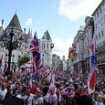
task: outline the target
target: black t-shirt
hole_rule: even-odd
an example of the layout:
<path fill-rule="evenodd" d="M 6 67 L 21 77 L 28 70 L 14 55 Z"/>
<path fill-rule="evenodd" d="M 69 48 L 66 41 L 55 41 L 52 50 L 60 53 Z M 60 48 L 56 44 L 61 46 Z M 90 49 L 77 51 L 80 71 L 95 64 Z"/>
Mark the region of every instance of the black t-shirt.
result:
<path fill-rule="evenodd" d="M 74 99 L 76 103 L 76 104 L 81 105 L 93 105 L 92 98 L 91 97 L 86 95 L 81 95 L 83 96 L 75 96 Z"/>
<path fill-rule="evenodd" d="M 42 90 L 45 97 L 46 93 L 47 94 L 49 87 L 45 86 L 45 88 L 44 86 Z"/>
<path fill-rule="evenodd" d="M 23 100 L 18 98 L 14 96 L 13 96 L 9 98 L 5 100 L 4 100 L 2 105 L 24 105 L 24 101 Z"/>

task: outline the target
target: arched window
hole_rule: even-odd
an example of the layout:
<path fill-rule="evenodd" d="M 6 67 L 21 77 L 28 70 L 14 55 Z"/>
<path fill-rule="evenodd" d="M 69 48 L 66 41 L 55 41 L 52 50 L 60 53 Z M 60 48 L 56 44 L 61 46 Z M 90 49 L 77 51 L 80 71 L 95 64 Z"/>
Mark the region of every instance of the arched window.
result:
<path fill-rule="evenodd" d="M 49 48 L 49 44 L 47 42 L 47 48 Z"/>
<path fill-rule="evenodd" d="M 42 44 L 42 48 L 44 49 L 45 48 L 45 44 Z"/>

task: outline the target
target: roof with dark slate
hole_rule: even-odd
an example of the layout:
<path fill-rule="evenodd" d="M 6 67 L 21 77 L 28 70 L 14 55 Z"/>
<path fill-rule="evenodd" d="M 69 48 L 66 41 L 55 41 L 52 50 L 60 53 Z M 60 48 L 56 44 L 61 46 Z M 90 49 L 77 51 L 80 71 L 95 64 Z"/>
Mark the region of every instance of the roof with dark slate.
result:
<path fill-rule="evenodd" d="M 48 31 L 48 29 L 44 34 L 42 38 L 42 39 L 51 40 L 52 40 Z"/>
<path fill-rule="evenodd" d="M 17 14 L 14 14 L 13 18 L 12 19 L 7 27 L 8 28 L 12 28 L 12 27 L 16 28 L 20 30 L 22 30 L 19 20 Z"/>

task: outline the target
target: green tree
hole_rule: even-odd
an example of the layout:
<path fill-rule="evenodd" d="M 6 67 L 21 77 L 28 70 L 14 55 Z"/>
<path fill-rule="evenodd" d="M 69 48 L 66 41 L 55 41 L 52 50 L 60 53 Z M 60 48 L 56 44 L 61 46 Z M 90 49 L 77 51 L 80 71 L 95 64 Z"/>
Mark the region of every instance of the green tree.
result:
<path fill-rule="evenodd" d="M 18 63 L 19 67 L 30 60 L 30 57 L 28 55 L 24 55 L 18 59 Z"/>

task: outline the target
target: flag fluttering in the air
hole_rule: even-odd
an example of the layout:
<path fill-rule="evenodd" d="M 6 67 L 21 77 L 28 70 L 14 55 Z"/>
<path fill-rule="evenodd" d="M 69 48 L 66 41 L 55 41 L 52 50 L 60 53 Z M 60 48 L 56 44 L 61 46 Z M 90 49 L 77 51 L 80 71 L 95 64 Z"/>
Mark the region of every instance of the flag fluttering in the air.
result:
<path fill-rule="evenodd" d="M 50 83 L 51 81 L 49 88 L 51 88 L 55 87 L 55 73 L 53 68 L 51 68 L 50 74 L 51 78 L 50 76 Z"/>
<path fill-rule="evenodd" d="M 29 61 L 20 66 L 23 68 L 29 67 L 27 68 L 32 67 L 32 61 Z"/>
<path fill-rule="evenodd" d="M 41 63 L 41 59 L 40 46 L 39 39 L 37 37 L 36 32 L 32 40 L 30 45 L 30 49 L 29 49 L 32 54 L 32 59 L 33 57 L 32 61 L 33 67 L 33 71 L 35 74 L 40 67 Z"/>
<path fill-rule="evenodd" d="M 90 72 L 88 78 L 88 93 L 90 94 L 94 93 L 95 89 L 96 79 L 96 71 L 95 58 L 95 43 L 93 43 L 90 49 Z"/>
<path fill-rule="evenodd" d="M 52 67 L 50 71 L 50 81 L 54 83 L 55 81 L 55 75 L 53 67 Z"/>
<path fill-rule="evenodd" d="M 74 62 L 74 60 L 76 55 L 76 51 L 74 47 L 72 47 L 71 49 L 70 47 L 69 56 L 72 62 Z"/>
<path fill-rule="evenodd" d="M 40 46 L 39 41 L 37 37 L 37 33 L 35 33 L 34 38 L 33 36 L 30 46 L 30 50 L 29 48 L 30 52 L 34 53 L 32 52 L 40 52 Z"/>
<path fill-rule="evenodd" d="M 63 70 L 61 69 L 58 70 L 58 75 L 63 76 Z"/>

